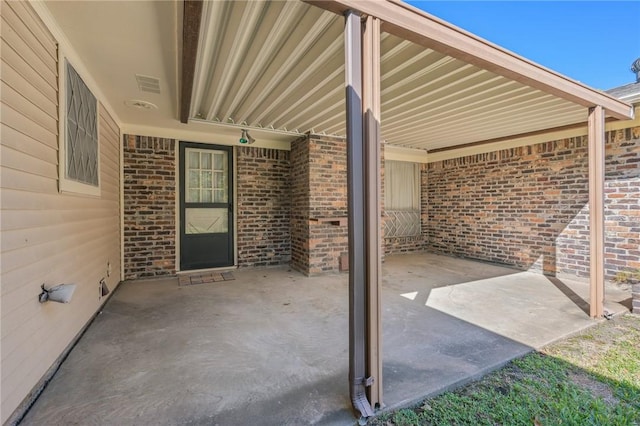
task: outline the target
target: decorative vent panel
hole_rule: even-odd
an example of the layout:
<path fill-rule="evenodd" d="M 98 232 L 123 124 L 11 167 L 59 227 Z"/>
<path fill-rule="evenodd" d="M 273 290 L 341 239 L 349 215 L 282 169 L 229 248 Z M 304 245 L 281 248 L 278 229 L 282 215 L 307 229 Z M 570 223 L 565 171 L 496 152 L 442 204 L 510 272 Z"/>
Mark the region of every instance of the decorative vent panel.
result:
<path fill-rule="evenodd" d="M 385 219 L 385 230 L 384 237 L 397 237 L 418 236 L 421 234 L 420 213 L 419 211 L 392 211 L 386 210 L 385 213 L 387 217 Z"/>

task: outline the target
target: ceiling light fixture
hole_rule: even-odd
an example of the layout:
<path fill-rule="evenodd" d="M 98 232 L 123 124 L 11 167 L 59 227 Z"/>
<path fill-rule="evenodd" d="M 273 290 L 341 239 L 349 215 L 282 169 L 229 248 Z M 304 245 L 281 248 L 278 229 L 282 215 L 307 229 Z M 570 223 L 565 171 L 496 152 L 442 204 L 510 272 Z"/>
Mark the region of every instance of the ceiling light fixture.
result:
<path fill-rule="evenodd" d="M 128 106 L 134 108 L 146 110 L 154 110 L 159 108 L 154 104 L 153 103 L 141 100 L 135 100 L 131 99 L 133 100 L 128 100 L 123 103 Z"/>
<path fill-rule="evenodd" d="M 242 144 L 253 144 L 255 141 L 255 139 L 249 135 L 249 134 L 248 130 L 244 129 L 242 129 L 241 138 L 239 139 L 239 143 Z"/>

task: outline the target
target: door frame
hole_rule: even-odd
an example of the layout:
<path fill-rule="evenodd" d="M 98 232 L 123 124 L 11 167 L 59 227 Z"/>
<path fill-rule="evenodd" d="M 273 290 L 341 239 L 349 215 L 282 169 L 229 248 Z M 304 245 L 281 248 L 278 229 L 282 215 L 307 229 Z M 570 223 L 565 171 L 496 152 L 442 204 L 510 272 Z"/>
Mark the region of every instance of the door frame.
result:
<path fill-rule="evenodd" d="M 237 228 L 237 204 L 238 200 L 237 191 L 237 158 L 235 145 L 218 144 L 209 142 L 195 141 L 178 139 L 174 147 L 175 151 L 175 168 L 176 172 L 175 187 L 175 243 L 175 271 L 179 274 L 183 273 L 186 274 L 200 271 L 237 269 L 238 265 L 238 254 L 237 243 L 238 239 Z M 181 233 L 183 216 L 182 211 L 182 198 L 181 179 L 184 179 L 183 172 L 181 150 L 182 143 L 205 149 L 212 149 L 221 148 L 230 151 L 232 171 L 229 175 L 233 206 L 231 230 L 232 228 L 232 248 L 233 264 L 229 266 L 198 269 L 182 270 L 180 262 L 181 258 Z"/>

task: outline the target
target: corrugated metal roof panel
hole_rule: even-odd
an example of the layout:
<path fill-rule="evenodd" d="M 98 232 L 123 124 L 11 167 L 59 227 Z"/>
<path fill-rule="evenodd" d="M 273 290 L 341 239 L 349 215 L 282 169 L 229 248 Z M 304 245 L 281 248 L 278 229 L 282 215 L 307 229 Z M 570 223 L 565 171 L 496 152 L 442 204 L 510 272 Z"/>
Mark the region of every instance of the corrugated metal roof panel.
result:
<path fill-rule="evenodd" d="M 277 2 L 234 2 L 205 2 L 190 116 L 214 122 L 242 124 L 250 127 L 345 135 L 343 19 L 339 16 L 297 1 Z M 586 120 L 585 108 L 389 34 L 383 34 L 381 40 L 381 134 L 388 144 L 425 149 L 436 149 L 582 122 Z"/>

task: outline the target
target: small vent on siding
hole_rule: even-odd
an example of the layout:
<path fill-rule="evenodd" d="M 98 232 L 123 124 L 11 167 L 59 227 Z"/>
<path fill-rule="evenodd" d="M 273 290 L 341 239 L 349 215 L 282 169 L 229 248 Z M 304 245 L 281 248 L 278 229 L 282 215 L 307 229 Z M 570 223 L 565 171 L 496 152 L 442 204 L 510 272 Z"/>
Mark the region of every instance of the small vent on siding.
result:
<path fill-rule="evenodd" d="M 146 76 L 138 74 L 136 74 L 136 80 L 140 91 L 153 93 L 160 94 L 160 83 L 159 79 L 150 76 Z"/>

